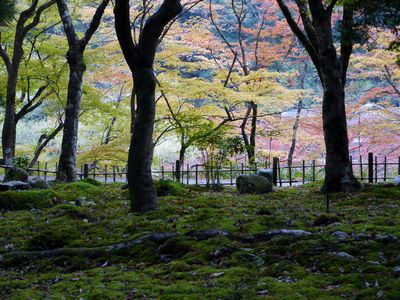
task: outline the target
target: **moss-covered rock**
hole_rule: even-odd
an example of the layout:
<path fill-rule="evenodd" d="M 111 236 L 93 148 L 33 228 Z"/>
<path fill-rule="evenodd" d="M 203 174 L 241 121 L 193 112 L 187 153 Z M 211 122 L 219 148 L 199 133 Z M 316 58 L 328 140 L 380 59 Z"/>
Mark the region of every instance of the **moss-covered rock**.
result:
<path fill-rule="evenodd" d="M 0 209 L 9 210 L 19 210 L 36 208 L 37 209 L 42 209 L 52 207 L 56 203 L 59 198 L 56 192 L 49 190 L 36 190 L 32 191 L 22 191 L 24 192 L 10 191 L 0 193 Z"/>
<path fill-rule="evenodd" d="M 178 196 L 182 197 L 188 195 L 189 190 L 179 183 L 171 180 L 159 180 L 154 182 L 154 186 L 156 190 L 158 196 Z"/>

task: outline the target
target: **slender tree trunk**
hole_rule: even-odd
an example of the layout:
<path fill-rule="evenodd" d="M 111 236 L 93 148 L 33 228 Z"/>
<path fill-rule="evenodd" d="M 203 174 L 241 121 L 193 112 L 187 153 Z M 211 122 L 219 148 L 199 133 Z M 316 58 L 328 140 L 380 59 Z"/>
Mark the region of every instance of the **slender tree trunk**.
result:
<path fill-rule="evenodd" d="M 31 168 L 35 166 L 43 149 L 47 146 L 49 142 L 55 138 L 59 132 L 61 132 L 65 124 L 61 123 L 48 135 L 47 134 L 44 136 L 44 140 L 40 139 L 39 140 L 38 144 L 35 150 L 34 156 L 31 161 L 29 165 L 29 168 Z"/>
<path fill-rule="evenodd" d="M 76 169 L 76 157 L 78 142 L 78 130 L 80 107 L 82 92 L 82 86 L 83 74 L 85 70 L 85 65 L 83 61 L 83 57 L 81 53 L 76 53 L 72 55 L 70 52 L 67 58 L 70 69 L 67 104 L 65 112 L 65 122 L 61 150 L 57 175 L 57 181 L 72 182 L 77 180 Z"/>
<path fill-rule="evenodd" d="M 249 163 L 249 164 L 253 164 L 255 161 L 256 132 L 257 118 L 257 104 L 256 104 L 252 101 L 247 103 L 247 110 L 244 118 L 240 127 L 241 129 L 241 133 L 244 143 Z M 251 131 L 250 136 L 250 140 L 246 131 L 246 126 L 251 113 L 252 113 Z"/>
<path fill-rule="evenodd" d="M 288 165 L 291 166 L 293 161 L 293 157 L 296 146 L 297 140 L 297 133 L 300 120 L 301 113 L 303 106 L 303 102 L 301 99 L 298 103 L 297 111 L 296 116 L 295 122 L 293 126 L 292 135 L 292 141 L 288 156 Z"/>
<path fill-rule="evenodd" d="M 250 164 L 254 164 L 255 162 L 256 156 L 255 158 L 256 148 L 256 140 L 257 126 L 258 108 L 257 104 L 253 101 L 251 102 L 252 110 L 252 120 L 251 125 L 250 144 L 250 149 L 249 147 L 250 153 L 249 160 Z"/>

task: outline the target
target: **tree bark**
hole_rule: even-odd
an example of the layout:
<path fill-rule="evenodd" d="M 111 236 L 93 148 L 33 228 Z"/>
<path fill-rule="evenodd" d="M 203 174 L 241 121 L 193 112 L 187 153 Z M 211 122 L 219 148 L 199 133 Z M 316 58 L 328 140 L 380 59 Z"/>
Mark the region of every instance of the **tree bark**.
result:
<path fill-rule="evenodd" d="M 249 163 L 249 164 L 253 164 L 255 161 L 256 134 L 257 120 L 257 104 L 253 101 L 249 101 L 251 102 L 247 102 L 247 110 L 240 127 L 241 129 L 241 133 L 245 147 Z M 247 133 L 246 130 L 246 126 L 251 113 L 252 113 L 251 129 L 250 138 L 249 138 Z"/>
<path fill-rule="evenodd" d="M 291 166 L 293 161 L 293 157 L 296 146 L 297 140 L 297 133 L 300 120 L 301 113 L 303 106 L 303 102 L 301 99 L 298 103 L 297 111 L 296 116 L 295 122 L 293 126 L 292 135 L 292 141 L 288 156 L 288 165 Z"/>
<path fill-rule="evenodd" d="M 128 163 L 128 183 L 131 201 L 131 210 L 140 213 L 144 213 L 158 208 L 156 193 L 153 184 L 151 170 L 153 155 L 153 135 L 155 115 L 155 95 L 156 81 L 153 68 L 155 54 L 159 43 L 159 39 L 165 27 L 172 20 L 183 10 L 179 0 L 165 0 L 156 12 L 151 16 L 147 20 L 140 35 L 138 44 L 134 44 L 131 32 L 131 25 L 129 11 L 129 1 L 120 0 L 116 0 L 114 9 L 115 17 L 115 26 L 118 39 L 126 61 L 131 70 L 133 79 L 136 99 L 136 113 L 132 130 L 132 135 L 129 152 Z"/>
<path fill-rule="evenodd" d="M 78 39 L 71 16 L 70 15 L 66 0 L 57 0 L 57 4 L 60 16 L 62 20 L 64 29 L 68 42 L 69 49 L 66 57 L 70 69 L 67 100 L 65 111 L 65 118 L 61 150 L 56 180 L 66 182 L 72 182 L 77 180 L 76 169 L 76 159 L 78 143 L 78 131 L 80 108 L 82 93 L 82 89 L 83 75 L 86 69 L 83 56 L 85 49 L 91 38 L 99 26 L 102 17 L 109 0 L 103 0 L 97 9 L 87 30 L 86 30 L 82 39 Z"/>
<path fill-rule="evenodd" d="M 78 143 L 78 131 L 80 107 L 82 92 L 82 87 L 83 75 L 86 68 L 84 63 L 82 54 L 77 53 L 73 54 L 69 53 L 67 59 L 70 69 L 70 73 L 69 77 L 67 103 L 65 111 L 65 118 L 61 150 L 56 180 L 70 182 L 76 181 L 76 156 Z"/>

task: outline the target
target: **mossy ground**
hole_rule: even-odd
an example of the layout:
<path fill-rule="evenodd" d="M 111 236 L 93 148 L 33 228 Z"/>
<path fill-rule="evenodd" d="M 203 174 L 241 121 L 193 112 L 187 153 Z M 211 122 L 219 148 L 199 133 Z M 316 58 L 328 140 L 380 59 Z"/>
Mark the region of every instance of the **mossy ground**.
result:
<path fill-rule="evenodd" d="M 238 195 L 232 190 L 215 193 L 184 188 L 159 198 L 160 209 L 143 215 L 130 213 L 127 192 L 120 190 L 118 186 L 104 186 L 87 182 L 58 185 L 52 188 L 53 204 L 26 210 L 3 211 L 0 215 L 0 254 L 14 250 L 37 250 L 64 247 L 85 247 L 105 245 L 135 238 L 149 232 L 164 231 L 185 233 L 192 230 L 221 229 L 240 236 L 247 236 L 280 228 L 308 230 L 312 235 L 300 237 L 278 236 L 268 241 L 251 244 L 219 236 L 200 242 L 186 236 L 177 237 L 160 246 L 150 242 L 136 246 L 128 253 L 93 259 L 82 257 L 61 257 L 0 265 L 0 299 L 159 299 L 255 299 L 259 298 L 278 299 L 373 299 L 379 296 L 385 299 L 400 299 L 400 281 L 393 267 L 400 265 L 400 189 L 371 186 L 360 193 L 350 195 L 342 194 L 332 195 L 329 215 L 326 211 L 325 197 L 316 185 L 280 190 L 264 196 L 252 195 Z M 73 202 L 80 196 L 97 205 L 77 206 Z M 347 232 L 348 238 L 341 240 L 331 235 L 335 231 Z M 331 253 L 345 252 L 353 256 L 353 260 L 337 257 Z M 362 232 L 367 238 L 355 238 Z"/>

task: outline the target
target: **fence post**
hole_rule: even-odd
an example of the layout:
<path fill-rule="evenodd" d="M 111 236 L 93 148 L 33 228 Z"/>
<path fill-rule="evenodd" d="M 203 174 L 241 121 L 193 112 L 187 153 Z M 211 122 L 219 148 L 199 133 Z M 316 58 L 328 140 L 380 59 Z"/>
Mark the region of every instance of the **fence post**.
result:
<path fill-rule="evenodd" d="M 289 181 L 289 185 L 292 186 L 292 167 L 289 163 L 288 168 Z"/>
<path fill-rule="evenodd" d="M 384 157 L 384 174 L 383 178 L 384 177 L 383 179 L 386 183 L 387 171 L 387 157 Z"/>
<path fill-rule="evenodd" d="M 89 166 L 88 164 L 84 164 L 84 174 L 83 176 L 85 179 L 89 177 Z"/>
<path fill-rule="evenodd" d="M 306 181 L 305 178 L 305 162 L 303 159 L 302 164 L 302 171 L 303 183 L 304 185 Z"/>
<path fill-rule="evenodd" d="M 245 164 L 241 163 L 241 174 L 244 174 L 244 165 Z"/>
<path fill-rule="evenodd" d="M 104 172 L 105 180 L 106 185 L 107 183 L 107 176 L 108 168 L 106 164 L 105 166 Z"/>
<path fill-rule="evenodd" d="M 315 182 L 316 180 L 316 162 L 314 159 L 312 162 L 312 182 Z"/>
<path fill-rule="evenodd" d="M 278 170 L 278 166 L 279 158 L 275 157 L 273 159 L 273 183 L 276 187 L 277 186 L 277 182 Z"/>
<path fill-rule="evenodd" d="M 280 187 L 282 187 L 282 181 L 281 170 L 280 161 L 278 157 L 278 174 Z"/>
<path fill-rule="evenodd" d="M 178 160 L 176 160 L 175 169 L 175 178 L 177 182 L 180 182 L 181 177 L 180 176 L 180 170 L 181 172 L 180 168 L 181 170 L 180 161 Z"/>
<path fill-rule="evenodd" d="M 79 177 L 81 181 L 83 177 L 83 165 L 80 165 L 80 172 Z"/>
<path fill-rule="evenodd" d="M 253 173 L 257 173 L 257 167 L 258 169 L 257 162 L 254 162 L 255 172 Z"/>
<path fill-rule="evenodd" d="M 360 176 L 362 182 L 364 178 L 363 177 L 363 163 L 361 154 L 359 159 L 360 163 Z"/>
<path fill-rule="evenodd" d="M 398 159 L 398 174 L 400 177 L 400 156 Z"/>
<path fill-rule="evenodd" d="M 198 164 L 196 164 L 195 167 L 195 182 L 197 186 L 198 184 L 198 174 L 199 176 L 198 169 Z"/>
<path fill-rule="evenodd" d="M 373 153 L 368 153 L 368 181 L 369 183 L 373 183 Z"/>
<path fill-rule="evenodd" d="M 45 182 L 47 179 L 47 174 L 48 168 L 48 164 L 46 161 L 45 163 L 44 178 Z"/>
<path fill-rule="evenodd" d="M 164 166 L 162 164 L 161 169 L 161 175 L 163 181 L 165 178 L 164 170 Z"/>
<path fill-rule="evenodd" d="M 233 186 L 233 175 L 232 166 L 232 162 L 230 162 L 230 185 Z"/>
<path fill-rule="evenodd" d="M 38 176 L 40 179 L 40 161 L 37 161 L 37 170 Z"/>
<path fill-rule="evenodd" d="M 189 165 L 188 163 L 187 165 L 187 185 L 189 185 L 190 170 Z"/>
<path fill-rule="evenodd" d="M 113 164 L 112 169 L 113 175 L 112 173 L 113 177 L 113 182 L 116 182 L 116 178 L 115 165 L 114 166 Z"/>
<path fill-rule="evenodd" d="M 375 157 L 375 181 L 377 184 L 378 180 L 378 160 L 376 155 Z"/>

